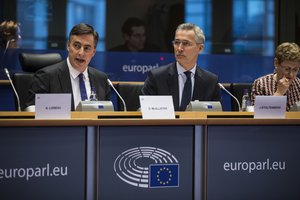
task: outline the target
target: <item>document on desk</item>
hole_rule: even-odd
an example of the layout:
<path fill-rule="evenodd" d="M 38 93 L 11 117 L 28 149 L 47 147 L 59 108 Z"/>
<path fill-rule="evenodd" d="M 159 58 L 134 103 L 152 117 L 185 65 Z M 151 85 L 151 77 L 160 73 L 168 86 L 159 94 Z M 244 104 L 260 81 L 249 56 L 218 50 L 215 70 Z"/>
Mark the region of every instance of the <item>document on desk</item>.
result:
<path fill-rule="evenodd" d="M 71 117 L 71 94 L 57 94 L 53 93 L 49 94 L 43 93 L 45 94 L 36 94 L 35 101 L 36 106 L 35 107 L 35 119 L 70 119 Z"/>
<path fill-rule="evenodd" d="M 254 118 L 285 118 L 286 107 L 287 97 L 285 96 L 257 96 L 255 97 L 254 114 Z"/>
<path fill-rule="evenodd" d="M 142 114 L 143 119 L 175 119 L 175 114 L 172 96 L 160 96 L 154 95 L 152 96 L 140 96 L 140 102 Z"/>

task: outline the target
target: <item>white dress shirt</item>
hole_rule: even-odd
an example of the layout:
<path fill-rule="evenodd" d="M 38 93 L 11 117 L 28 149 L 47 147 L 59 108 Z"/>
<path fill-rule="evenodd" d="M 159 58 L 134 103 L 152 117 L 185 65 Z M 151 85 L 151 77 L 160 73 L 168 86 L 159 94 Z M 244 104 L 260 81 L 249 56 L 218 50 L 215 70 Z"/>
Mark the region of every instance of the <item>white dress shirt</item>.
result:
<path fill-rule="evenodd" d="M 67 59 L 67 64 L 69 69 L 71 82 L 73 94 L 75 110 L 81 100 L 81 96 L 79 84 L 79 78 L 78 76 L 81 72 L 77 71 L 74 67 L 73 68 L 71 64 L 69 61 L 69 56 Z M 86 89 L 88 99 L 89 99 L 91 92 L 91 87 L 89 78 L 88 74 L 88 70 L 87 69 L 83 72 L 84 77 L 84 81 Z"/>
<path fill-rule="evenodd" d="M 182 93 L 183 93 L 184 85 L 186 81 L 186 79 L 187 79 L 185 74 L 183 73 L 188 70 L 186 70 L 177 62 L 176 61 L 176 65 L 178 73 L 178 77 L 179 91 L 179 105 L 181 105 Z M 193 96 L 194 85 L 195 79 L 195 73 L 197 65 L 196 65 L 190 70 L 188 71 L 191 71 L 191 80 L 192 84 L 191 99 Z"/>

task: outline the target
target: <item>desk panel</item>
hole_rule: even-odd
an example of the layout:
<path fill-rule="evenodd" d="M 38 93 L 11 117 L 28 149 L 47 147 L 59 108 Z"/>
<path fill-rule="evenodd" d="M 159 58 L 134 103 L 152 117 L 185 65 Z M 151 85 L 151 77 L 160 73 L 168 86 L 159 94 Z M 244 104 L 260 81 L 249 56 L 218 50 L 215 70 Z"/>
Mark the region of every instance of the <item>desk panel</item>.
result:
<path fill-rule="evenodd" d="M 11 200 L 20 199 L 30 199 L 35 200 L 39 199 L 48 200 L 63 200 L 67 199 L 78 200 L 85 200 L 85 173 L 86 157 L 85 153 L 86 141 L 86 127 L 46 127 L 0 127 L 0 199 L 7 199 Z"/>
<path fill-rule="evenodd" d="M 99 183 L 99 199 L 136 199 L 151 200 L 156 199 L 189 200 L 193 200 L 193 159 L 194 137 L 194 126 L 190 125 L 182 126 L 158 126 L 142 126 L 100 127 L 100 144 Z"/>
<path fill-rule="evenodd" d="M 300 161 L 298 153 L 300 152 L 300 142 L 299 125 L 263 125 L 241 126 L 238 125 L 234 126 L 208 126 L 208 144 L 207 183 L 207 200 L 232 199 L 230 200 L 250 199 L 262 200 L 269 199 L 300 199 L 299 185 L 300 175 Z"/>

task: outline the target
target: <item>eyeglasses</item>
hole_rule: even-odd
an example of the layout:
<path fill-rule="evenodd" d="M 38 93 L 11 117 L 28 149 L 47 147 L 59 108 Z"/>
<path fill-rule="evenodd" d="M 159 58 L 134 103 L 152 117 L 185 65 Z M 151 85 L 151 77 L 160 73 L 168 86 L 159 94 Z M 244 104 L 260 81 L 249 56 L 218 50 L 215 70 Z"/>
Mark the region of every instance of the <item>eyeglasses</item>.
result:
<path fill-rule="evenodd" d="M 74 49 L 78 51 L 79 50 L 82 48 L 82 44 L 78 42 L 74 42 L 72 45 Z M 84 45 L 83 48 L 85 53 L 89 53 L 92 52 L 92 46 L 88 45 Z"/>
<path fill-rule="evenodd" d="M 195 44 L 191 42 L 186 40 L 181 40 L 183 41 L 179 40 L 173 40 L 172 43 L 175 47 L 179 47 L 181 43 L 183 47 L 190 47 L 194 45 Z M 198 44 L 200 43 L 195 43 Z"/>
<path fill-rule="evenodd" d="M 294 68 L 287 66 L 280 65 L 283 70 L 287 73 L 291 73 L 290 72 L 294 73 L 294 74 L 299 72 L 299 67 Z"/>

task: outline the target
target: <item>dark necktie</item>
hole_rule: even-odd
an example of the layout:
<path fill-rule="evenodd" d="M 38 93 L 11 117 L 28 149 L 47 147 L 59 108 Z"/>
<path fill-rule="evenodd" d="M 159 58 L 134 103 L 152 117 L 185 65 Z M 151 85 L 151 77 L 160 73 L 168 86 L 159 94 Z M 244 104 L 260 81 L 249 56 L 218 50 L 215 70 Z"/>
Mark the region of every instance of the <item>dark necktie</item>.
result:
<path fill-rule="evenodd" d="M 81 73 L 77 76 L 79 76 L 79 83 L 81 96 L 81 100 L 84 101 L 88 99 L 87 96 L 87 94 L 85 86 L 84 79 L 83 80 L 84 76 L 83 73 Z"/>
<path fill-rule="evenodd" d="M 191 77 L 191 73 L 192 72 L 188 71 L 183 72 L 185 73 L 187 79 L 186 80 L 182 94 L 180 109 L 180 111 L 185 111 L 186 108 L 189 103 L 190 103 L 191 99 L 191 92 L 192 88 Z"/>

